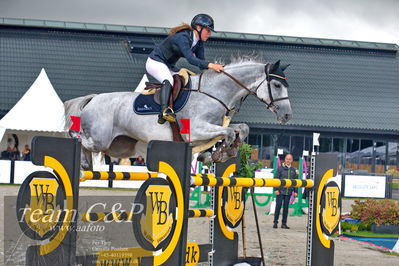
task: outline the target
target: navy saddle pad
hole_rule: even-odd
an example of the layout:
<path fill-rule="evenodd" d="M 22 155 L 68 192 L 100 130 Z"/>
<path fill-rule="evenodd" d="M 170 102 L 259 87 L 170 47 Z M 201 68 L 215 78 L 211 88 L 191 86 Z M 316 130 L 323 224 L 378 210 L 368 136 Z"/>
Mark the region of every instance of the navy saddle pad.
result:
<path fill-rule="evenodd" d="M 161 108 L 159 104 L 157 104 L 154 100 L 154 94 L 148 95 L 140 94 L 135 100 L 133 104 L 133 109 L 135 113 L 142 115 L 147 115 L 158 114 L 161 112 Z M 178 112 L 184 107 L 188 100 L 191 91 L 187 90 L 182 90 L 178 98 L 174 101 L 174 112 L 176 113 Z"/>

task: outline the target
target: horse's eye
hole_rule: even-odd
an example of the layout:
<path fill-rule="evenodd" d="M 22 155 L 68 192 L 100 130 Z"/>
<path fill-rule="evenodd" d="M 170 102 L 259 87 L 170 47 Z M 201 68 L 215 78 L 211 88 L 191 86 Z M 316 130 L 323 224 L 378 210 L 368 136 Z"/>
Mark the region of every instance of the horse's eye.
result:
<path fill-rule="evenodd" d="M 275 87 L 277 88 L 281 88 L 281 84 L 279 83 L 275 83 Z"/>

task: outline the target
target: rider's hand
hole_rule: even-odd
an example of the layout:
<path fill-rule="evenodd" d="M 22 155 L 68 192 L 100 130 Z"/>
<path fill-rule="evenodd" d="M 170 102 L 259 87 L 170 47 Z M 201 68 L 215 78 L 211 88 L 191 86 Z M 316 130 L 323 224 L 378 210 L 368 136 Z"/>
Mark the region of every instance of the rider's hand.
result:
<path fill-rule="evenodd" d="M 223 70 L 224 70 L 224 66 L 219 64 L 209 63 L 208 66 L 209 69 L 213 69 L 214 71 L 219 72 Z"/>
<path fill-rule="evenodd" d="M 276 196 L 280 195 L 280 191 L 278 190 L 275 191 Z"/>

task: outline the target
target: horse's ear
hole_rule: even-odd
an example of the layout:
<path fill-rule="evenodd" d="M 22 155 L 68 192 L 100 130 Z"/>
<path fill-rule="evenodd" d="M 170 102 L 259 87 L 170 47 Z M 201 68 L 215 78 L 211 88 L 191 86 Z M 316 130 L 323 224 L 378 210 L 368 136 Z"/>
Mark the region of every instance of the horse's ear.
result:
<path fill-rule="evenodd" d="M 280 67 L 280 60 L 277 61 L 277 62 L 273 64 L 273 68 L 271 69 L 276 70 Z"/>
<path fill-rule="evenodd" d="M 290 64 L 285 64 L 281 65 L 282 72 L 283 71 L 288 67 L 291 65 Z"/>

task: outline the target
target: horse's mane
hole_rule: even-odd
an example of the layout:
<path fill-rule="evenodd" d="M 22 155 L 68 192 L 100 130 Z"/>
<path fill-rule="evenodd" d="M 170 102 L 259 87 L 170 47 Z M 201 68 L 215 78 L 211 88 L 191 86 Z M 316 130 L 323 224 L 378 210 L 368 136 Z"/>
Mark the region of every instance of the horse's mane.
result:
<path fill-rule="evenodd" d="M 239 55 L 235 56 L 232 56 L 230 60 L 230 63 L 225 66 L 226 67 L 233 67 L 238 65 L 243 66 L 241 65 L 252 64 L 264 64 L 262 56 L 258 55 Z"/>
<path fill-rule="evenodd" d="M 231 57 L 230 59 L 230 63 L 226 64 L 225 64 L 223 60 L 220 59 L 215 61 L 220 64 L 225 65 L 225 70 L 234 69 L 232 68 L 238 67 L 242 67 L 246 65 L 263 64 L 264 66 L 265 62 L 261 59 L 264 59 L 261 57 L 263 56 L 251 54 L 253 55 L 236 55 Z M 209 77 L 215 75 L 219 74 L 218 73 L 212 70 L 208 70 L 203 73 L 205 74 Z"/>

